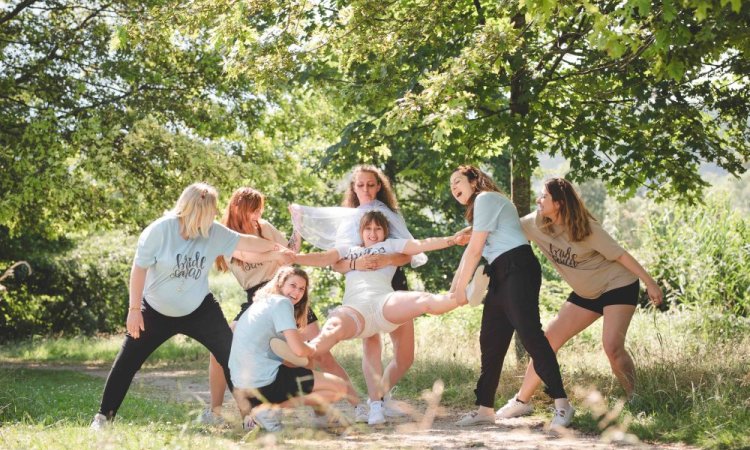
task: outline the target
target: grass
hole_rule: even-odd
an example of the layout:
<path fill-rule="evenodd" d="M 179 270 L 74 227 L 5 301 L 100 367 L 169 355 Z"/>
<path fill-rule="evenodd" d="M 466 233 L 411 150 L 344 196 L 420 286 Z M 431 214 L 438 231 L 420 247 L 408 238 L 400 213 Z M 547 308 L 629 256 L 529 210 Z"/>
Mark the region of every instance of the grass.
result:
<path fill-rule="evenodd" d="M 623 407 L 622 392 L 601 349 L 601 320 L 561 349 L 560 358 L 564 380 L 579 411 L 573 425 L 577 430 L 608 436 L 634 436 L 653 443 L 679 442 L 712 449 L 750 448 L 750 347 L 750 321 L 702 312 L 676 311 L 655 314 L 646 310 L 635 315 L 628 339 L 629 349 L 637 365 L 639 400 Z M 105 438 L 85 429 L 99 401 L 104 380 L 65 370 L 5 368 L 0 370 L 0 448 L 49 448 L 51 442 L 60 442 L 59 447 L 159 448 L 164 447 L 201 448 L 232 448 L 243 443 L 244 436 L 237 428 L 221 431 L 198 429 L 190 423 L 202 406 L 197 401 L 185 403 L 161 398 L 145 386 L 134 385 L 123 406 L 116 430 Z M 444 381 L 443 406 L 467 410 L 473 408 L 473 389 L 479 373 L 478 329 L 481 309 L 464 308 L 442 317 L 421 317 L 417 322 L 417 351 L 414 365 L 399 385 L 396 398 L 416 399 L 438 379 Z M 97 364 L 107 369 L 122 341 L 119 337 L 38 339 L 2 346 L 0 350 L 0 363 L 17 367 L 21 364 Z M 206 351 L 190 339 L 176 339 L 167 343 L 147 363 L 147 367 L 174 366 L 206 370 Z M 334 352 L 361 390 L 365 390 L 360 367 L 360 342 L 350 341 L 338 345 Z M 525 366 L 516 362 L 512 350 L 507 359 L 498 392 L 497 407 L 517 391 Z M 536 414 L 547 417 L 549 401 L 541 392 L 535 398 Z M 281 440 L 297 438 L 286 434 Z M 386 340 L 386 354 L 391 345 Z"/>

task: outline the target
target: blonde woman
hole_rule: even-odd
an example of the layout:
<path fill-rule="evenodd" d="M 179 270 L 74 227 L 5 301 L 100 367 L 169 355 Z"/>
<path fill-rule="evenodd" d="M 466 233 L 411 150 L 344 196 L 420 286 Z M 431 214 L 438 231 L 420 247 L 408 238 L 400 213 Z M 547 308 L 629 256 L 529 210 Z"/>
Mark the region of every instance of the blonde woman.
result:
<path fill-rule="evenodd" d="M 217 190 L 206 183 L 194 183 L 182 192 L 173 210 L 150 224 L 140 235 L 131 271 L 129 286 L 129 309 L 126 322 L 127 330 L 125 340 L 115 360 L 106 382 L 99 410 L 90 427 L 97 430 L 103 428 L 114 418 L 128 390 L 134 376 L 148 356 L 173 335 L 182 334 L 192 337 L 208 349 L 224 369 L 225 378 L 229 381 L 228 361 L 232 338 L 232 333 L 218 303 L 208 289 L 208 273 L 212 262 L 220 255 L 229 259 L 235 250 L 251 252 L 279 251 L 280 247 L 273 242 L 254 236 L 239 234 L 214 221 L 217 211 Z"/>

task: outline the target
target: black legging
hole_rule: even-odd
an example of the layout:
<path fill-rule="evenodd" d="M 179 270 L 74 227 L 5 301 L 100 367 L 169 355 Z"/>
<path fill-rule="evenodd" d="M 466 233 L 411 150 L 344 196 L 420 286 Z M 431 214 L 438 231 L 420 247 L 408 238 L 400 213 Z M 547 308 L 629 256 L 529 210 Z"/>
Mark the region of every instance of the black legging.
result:
<path fill-rule="evenodd" d="M 232 387 L 228 366 L 228 361 L 232 339 L 232 333 L 218 303 L 210 292 L 198 308 L 187 316 L 175 317 L 165 316 L 154 310 L 144 299 L 142 309 L 144 328 L 137 340 L 128 333 L 116 358 L 106 381 L 99 412 L 111 419 L 115 416 L 129 388 L 134 376 L 148 356 L 169 338 L 177 334 L 183 334 L 194 339 L 206 347 L 214 356 L 223 369 L 230 391 Z"/>
<path fill-rule="evenodd" d="M 544 391 L 554 399 L 567 397 L 564 389 L 556 356 L 542 330 L 538 304 L 541 281 L 541 269 L 539 263 L 529 245 L 522 245 L 500 255 L 485 270 L 490 278 L 489 290 L 484 303 L 480 336 L 481 360 L 481 372 L 475 391 L 477 405 L 493 408 L 503 364 L 514 330 L 526 350 L 533 360 L 535 371 L 548 387 Z"/>

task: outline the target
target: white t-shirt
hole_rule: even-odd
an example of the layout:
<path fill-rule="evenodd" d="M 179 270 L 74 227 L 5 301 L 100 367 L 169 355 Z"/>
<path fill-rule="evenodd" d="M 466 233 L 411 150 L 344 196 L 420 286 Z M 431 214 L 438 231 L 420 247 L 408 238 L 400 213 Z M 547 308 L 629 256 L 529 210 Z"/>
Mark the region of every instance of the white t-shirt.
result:
<path fill-rule="evenodd" d="M 361 299 L 372 293 L 392 292 L 391 281 L 397 268 L 391 264 L 377 270 L 369 271 L 352 270 L 345 274 L 345 292 L 343 302 L 344 306 L 354 297 Z M 341 259 L 352 260 L 369 255 L 402 253 L 408 239 L 387 239 L 370 247 L 356 246 L 336 246 L 337 250 Z"/>
<path fill-rule="evenodd" d="M 479 194 L 475 200 L 474 207 L 474 218 L 472 226 L 474 231 L 489 231 L 482 253 L 488 263 L 492 263 L 500 255 L 519 246 L 529 244 L 522 229 L 517 211 L 512 202 L 504 196 L 496 192 L 486 191 Z"/>
<path fill-rule="evenodd" d="M 136 266 L 147 269 L 144 291 L 144 296 L 148 302 L 157 312 L 170 317 L 180 317 L 188 315 L 195 310 L 209 293 L 208 274 L 211 265 L 219 255 L 229 258 L 235 249 L 241 235 L 216 222 L 212 223 L 208 238 L 184 239 L 180 234 L 179 219 L 172 215 L 167 215 L 151 223 L 140 235 L 134 260 Z"/>
<path fill-rule="evenodd" d="M 255 301 L 242 315 L 237 322 L 234 332 L 231 351 L 228 364 L 233 384 L 242 389 L 259 388 L 271 384 L 275 379 L 282 361 L 270 348 L 270 341 L 273 337 L 284 339 L 283 332 L 297 328 L 294 316 L 294 310 L 292 302 L 286 297 L 276 294 L 272 294 L 267 298 Z"/>

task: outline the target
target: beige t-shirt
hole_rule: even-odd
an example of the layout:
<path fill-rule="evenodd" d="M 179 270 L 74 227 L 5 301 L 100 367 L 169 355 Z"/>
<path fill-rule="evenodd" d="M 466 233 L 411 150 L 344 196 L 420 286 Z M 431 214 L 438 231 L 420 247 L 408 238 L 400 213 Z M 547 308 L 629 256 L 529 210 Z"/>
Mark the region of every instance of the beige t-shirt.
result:
<path fill-rule="evenodd" d="M 604 293 L 633 283 L 638 277 L 616 261 L 625 251 L 601 226 L 597 221 L 590 220 L 592 233 L 580 242 L 571 242 L 567 233 L 558 227 L 550 234 L 541 231 L 542 216 L 534 212 L 521 219 L 522 228 L 527 238 L 536 244 L 564 279 L 579 296 L 589 299 L 596 299 Z"/>
<path fill-rule="evenodd" d="M 245 262 L 232 257 L 232 261 L 229 267 L 242 287 L 246 290 L 271 279 L 280 265 L 277 261 L 268 261 L 253 263 Z M 282 245 L 286 246 L 288 242 L 283 234 L 267 221 L 261 219 L 259 222 L 263 238 L 276 242 Z"/>

